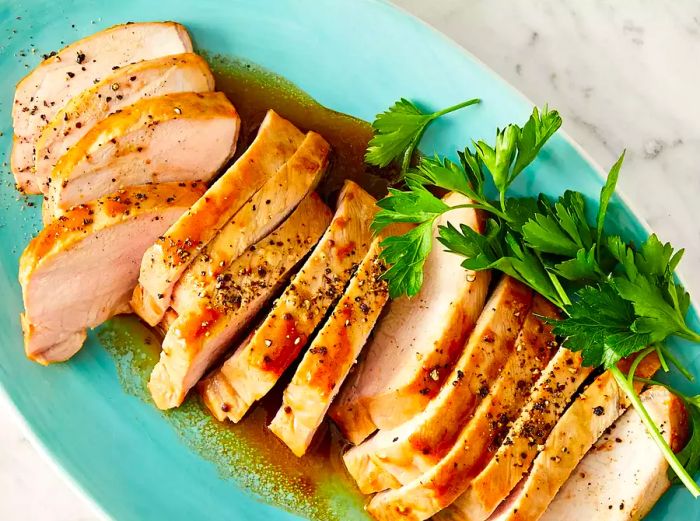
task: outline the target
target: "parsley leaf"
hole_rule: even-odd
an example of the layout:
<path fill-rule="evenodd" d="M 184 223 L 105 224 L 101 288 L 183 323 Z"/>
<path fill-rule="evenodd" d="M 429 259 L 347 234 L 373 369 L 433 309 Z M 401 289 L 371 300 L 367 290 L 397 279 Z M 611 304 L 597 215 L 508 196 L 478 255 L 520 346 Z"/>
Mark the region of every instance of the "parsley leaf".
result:
<path fill-rule="evenodd" d="M 595 247 L 592 247 L 588 250 L 582 248 L 577 251 L 575 257 L 558 263 L 551 267 L 551 270 L 558 275 L 570 281 L 587 281 L 592 282 L 600 279 L 601 273 L 600 268 L 595 257 Z"/>
<path fill-rule="evenodd" d="M 523 236 L 528 245 L 541 252 L 575 258 L 581 249 L 588 250 L 592 245 L 593 233 L 587 222 L 585 214 L 585 202 L 580 192 L 567 191 L 554 205 L 550 204 L 545 197 L 540 197 L 539 204 L 541 211 L 532 216 L 522 229 Z"/>
<path fill-rule="evenodd" d="M 389 189 L 389 195 L 376 203 L 380 209 L 376 214 L 371 226 L 374 232 L 378 232 L 391 224 L 399 222 L 406 223 L 420 223 L 433 220 L 438 216 L 451 208 L 423 187 L 419 186 L 413 186 L 411 191 L 403 191 L 395 189 Z"/>
<path fill-rule="evenodd" d="M 541 114 L 535 106 L 528 121 L 522 129 L 520 133 L 518 144 L 518 155 L 513 170 L 512 178 L 515 178 L 532 162 L 548 139 L 554 135 L 561 126 L 562 120 L 559 114 L 556 110 L 549 110 L 547 105 L 544 105 Z"/>
<path fill-rule="evenodd" d="M 365 157 L 367 163 L 381 167 L 385 167 L 395 160 L 401 158 L 403 172 L 407 171 L 416 148 L 429 124 L 436 119 L 446 114 L 480 102 L 480 99 L 472 99 L 433 113 L 425 113 L 410 101 L 402 98 L 386 111 L 377 115 L 372 125 L 375 131 L 374 137 L 370 140 Z"/>
<path fill-rule="evenodd" d="M 614 193 L 618 179 L 620 170 L 625 156 L 625 150 L 623 152 L 616 162 L 609 171 L 606 181 L 601 191 L 599 203 L 599 208 L 596 221 L 596 243 L 600 246 L 602 243 L 602 238 L 606 214 L 609 203 Z M 598 257 L 600 260 L 600 255 L 598 252 Z"/>
<path fill-rule="evenodd" d="M 392 236 L 388 237 L 381 242 L 382 256 L 391 267 L 381 276 L 388 282 L 390 298 L 396 298 L 404 294 L 410 297 L 417 295 L 423 283 L 423 268 L 426 259 L 432 248 L 433 230 L 433 220 L 429 220 L 420 224 L 403 235 Z"/>
<path fill-rule="evenodd" d="M 639 251 L 635 252 L 618 238 L 610 238 L 608 242 L 611 253 L 621 262 L 623 274 L 614 277 L 611 281 L 621 297 L 632 304 L 637 318 L 634 323 L 634 329 L 649 335 L 652 342 L 659 342 L 671 335 L 678 335 L 693 341 L 700 341 L 700 336 L 687 326 L 685 319 L 689 306 L 689 296 L 683 287 L 674 280 L 673 272 L 682 257 L 683 250 L 675 252 L 669 243 L 663 244 L 655 235 L 651 235 L 641 246 Z"/>
<path fill-rule="evenodd" d="M 632 305 L 620 297 L 614 287 L 607 282 L 597 286 L 587 286 L 576 292 L 573 304 L 567 308 L 569 316 L 563 320 L 550 322 L 554 325 L 553 333 L 567 338 L 563 344 L 571 350 L 582 352 L 584 364 L 588 366 L 602 365 L 606 368 L 610 368 L 622 358 L 634 353 L 648 345 L 650 338 L 648 334 L 633 330 L 635 315 Z"/>

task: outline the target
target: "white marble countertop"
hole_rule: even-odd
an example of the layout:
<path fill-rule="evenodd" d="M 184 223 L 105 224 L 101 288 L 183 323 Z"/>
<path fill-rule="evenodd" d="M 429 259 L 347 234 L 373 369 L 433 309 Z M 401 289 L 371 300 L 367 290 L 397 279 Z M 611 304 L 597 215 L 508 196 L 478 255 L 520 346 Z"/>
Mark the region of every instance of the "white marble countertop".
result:
<path fill-rule="evenodd" d="M 694 199 L 700 195 L 700 97 L 696 94 L 700 71 L 697 60 L 700 55 L 700 4 L 693 0 L 669 0 L 652 2 L 645 0 L 579 2 L 569 0 L 395 0 L 398 5 L 419 16 L 457 41 L 538 104 L 547 102 L 561 112 L 566 130 L 606 170 L 625 147 L 628 151 L 619 186 L 662 238 L 688 249 L 682 266 L 690 292 L 700 296 L 700 271 L 689 269 L 700 264 L 700 204 Z M 100 519 L 94 508 L 76 494 L 26 440 L 9 405 L 0 398 L 0 519 L 4 521 L 91 521 Z"/>

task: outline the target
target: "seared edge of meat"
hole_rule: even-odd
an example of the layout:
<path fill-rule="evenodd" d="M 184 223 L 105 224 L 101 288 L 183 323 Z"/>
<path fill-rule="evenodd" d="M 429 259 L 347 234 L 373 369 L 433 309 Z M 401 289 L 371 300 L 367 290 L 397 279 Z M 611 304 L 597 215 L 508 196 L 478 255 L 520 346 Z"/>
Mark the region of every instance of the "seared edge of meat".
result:
<path fill-rule="evenodd" d="M 87 204 L 76 206 L 59 219 L 45 227 L 28 245 L 20 259 L 19 278 L 22 287 L 25 312 L 22 316 L 26 353 L 28 357 L 41 363 L 66 360 L 82 346 L 86 328 L 94 327 L 114 314 L 128 311 L 128 300 L 121 293 L 130 292 L 136 281 L 138 266 L 143 250 L 138 250 L 140 243 L 150 241 L 197 199 L 206 189 L 200 182 L 185 185 L 167 184 L 138 186 L 120 191 Z M 123 261 L 116 271 L 106 266 L 96 270 L 94 266 L 105 253 L 103 241 L 114 242 L 114 236 L 125 224 L 148 220 L 149 229 L 127 230 L 131 233 L 139 233 L 139 239 L 124 238 L 134 251 L 119 252 Z M 76 273 L 74 277 L 65 278 L 65 263 L 71 261 L 84 271 Z M 90 305 L 85 315 L 69 307 L 67 299 Z M 64 284 L 74 285 L 71 291 L 60 291 Z M 53 292 L 59 292 L 62 298 L 50 298 Z M 106 293 L 108 287 L 120 294 Z M 118 273 L 124 280 L 112 280 Z M 134 263 L 132 281 L 130 261 Z M 65 321 L 80 326 L 69 326 Z"/>
<path fill-rule="evenodd" d="M 148 386 L 156 405 L 163 410 L 180 405 L 189 391 L 236 337 L 241 334 L 249 322 L 266 302 L 273 296 L 288 274 L 317 242 L 331 220 L 331 212 L 316 194 L 312 193 L 304 199 L 300 205 L 279 228 L 250 248 L 230 266 L 228 270 L 220 275 L 213 291 L 203 296 L 199 308 L 191 310 L 180 316 L 174 321 L 164 339 L 160 358 L 151 375 Z"/>
<path fill-rule="evenodd" d="M 56 212 L 80 202 L 80 197 L 89 200 L 96 198 L 93 192 L 110 191 L 123 185 L 134 184 L 131 179 L 120 179 L 117 173 L 106 170 L 106 161 L 119 162 L 119 169 L 125 168 L 130 157 L 129 168 L 135 169 L 139 184 L 154 181 L 207 181 L 225 164 L 235 151 L 240 119 L 235 109 L 223 93 L 204 92 L 198 93 L 184 92 L 144 98 L 99 122 L 91 129 L 60 158 L 50 175 L 48 188 L 49 208 Z M 179 120 L 186 121 L 204 121 L 225 120 L 230 121 L 230 135 L 221 135 L 221 147 L 214 152 L 218 155 L 204 159 L 199 168 L 184 172 L 178 162 L 167 157 L 153 140 L 141 143 L 139 133 L 149 129 L 152 134 Z M 170 169 L 173 179 L 168 179 Z"/>
<path fill-rule="evenodd" d="M 171 303 L 172 290 L 182 274 L 197 255 L 229 220 L 292 155 L 302 143 L 305 135 L 288 121 L 282 118 L 270 109 L 261 124 L 255 139 L 248 148 L 228 170 L 212 185 L 204 196 L 166 231 L 145 254 L 141 266 L 138 289 L 132 302 L 133 309 L 144 321 L 153 326 L 159 323 Z"/>
<path fill-rule="evenodd" d="M 505 276 L 501 280 L 484 307 L 464 350 L 439 393 L 428 405 L 422 413 L 395 429 L 381 430 L 364 443 L 349 450 L 343 458 L 349 472 L 356 481 L 361 491 L 367 494 L 406 484 L 433 466 L 448 452 L 480 401 L 487 395 L 490 382 L 497 378 L 505 362 L 514 350 L 516 338 L 526 317 L 533 298 L 532 291 L 513 278 Z"/>
<path fill-rule="evenodd" d="M 542 445 L 564 411 L 571 398 L 591 372 L 591 368 L 582 366 L 581 354 L 561 347 L 550 361 L 533 388 L 527 403 L 509 431 L 504 441 L 484 469 L 467 483 L 465 492 L 449 507 L 436 515 L 437 520 L 455 520 L 484 521 L 508 494 L 526 472 L 537 453 L 537 447 Z"/>
<path fill-rule="evenodd" d="M 328 310 L 340 296 L 355 267 L 362 259 L 369 247 L 372 234 L 369 226 L 376 211 L 376 201 L 354 182 L 347 180 L 338 198 L 337 209 L 327 230 L 309 257 L 257 329 L 221 367 L 200 384 L 200 391 L 204 401 L 214 416 L 221 421 L 228 419 L 234 422 L 239 422 L 253 403 L 267 394 L 277 382 L 282 374 L 296 358 Z"/>

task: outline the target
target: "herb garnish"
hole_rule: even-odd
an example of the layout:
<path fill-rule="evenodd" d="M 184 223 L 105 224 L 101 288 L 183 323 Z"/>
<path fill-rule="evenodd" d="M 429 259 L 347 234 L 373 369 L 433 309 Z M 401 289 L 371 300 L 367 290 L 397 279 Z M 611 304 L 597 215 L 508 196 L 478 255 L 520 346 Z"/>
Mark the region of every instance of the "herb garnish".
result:
<path fill-rule="evenodd" d="M 417 107 L 414 103 L 402 98 L 386 111 L 378 115 L 373 124 L 375 135 L 369 143 L 365 159 L 370 164 L 381 167 L 385 167 L 401 156 L 402 172 L 406 172 L 409 167 L 415 150 L 429 124 L 437 118 L 465 107 L 479 103 L 480 99 L 472 99 L 433 113 L 426 114 Z"/>
<path fill-rule="evenodd" d="M 661 342 L 673 335 L 700 343 L 700 334 L 690 329 L 685 320 L 690 304 L 690 296 L 673 276 L 683 253 L 652 235 L 638 247 L 617 236 L 605 234 L 605 216 L 616 186 L 625 153 L 614 164 L 601 191 L 595 224 L 587 222 L 585 197 L 579 192 L 567 191 L 555 201 L 541 194 L 537 199 L 509 197 L 507 192 L 512 183 L 535 159 L 541 149 L 563 123 L 556 110 L 535 108 L 525 125 L 511 124 L 497 131 L 493 146 L 480 140 L 458 153 L 458 163 L 439 156 L 421 158 L 416 168 L 409 169 L 411 158 L 426 126 L 444 111 L 427 116 L 403 99 L 373 122 L 377 134 L 368 148 L 367 161 L 382 166 L 402 157 L 405 189 L 390 189 L 388 196 L 377 203 L 380 208 L 372 225 L 376 232 L 393 223 L 414 223 L 410 232 L 384 239 L 382 256 L 391 268 L 384 274 L 392 297 L 417 295 L 422 285 L 424 263 L 433 245 L 435 219 L 454 209 L 467 207 L 479 209 L 488 215 L 483 235 L 464 225 L 438 226 L 437 239 L 448 251 L 464 256 L 463 267 L 470 270 L 496 269 L 528 285 L 560 308 L 565 318 L 553 322 L 555 334 L 565 337 L 564 347 L 582 352 L 584 364 L 609 370 L 629 399 L 678 478 L 696 498 L 700 489 L 690 475 L 700 470 L 700 396 L 690 397 L 673 390 L 686 403 L 694 430 L 686 448 L 677 455 L 673 453 L 634 390 L 634 372 L 641 358 L 656 351 L 665 371 L 669 371 L 668 361 L 692 380 L 688 371 Z M 432 193 L 433 188 L 457 192 L 471 199 L 471 203 L 451 207 Z M 636 361 L 627 375 L 616 364 L 622 359 L 636 354 Z M 498 191 L 498 200 L 491 200 L 485 192 L 488 179 Z"/>

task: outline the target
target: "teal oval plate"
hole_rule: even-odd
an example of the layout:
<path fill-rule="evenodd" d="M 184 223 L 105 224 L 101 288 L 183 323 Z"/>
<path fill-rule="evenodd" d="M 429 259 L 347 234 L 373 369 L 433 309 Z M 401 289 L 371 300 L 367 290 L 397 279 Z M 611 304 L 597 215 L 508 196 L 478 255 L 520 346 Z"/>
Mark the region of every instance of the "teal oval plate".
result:
<path fill-rule="evenodd" d="M 255 448 L 234 439 L 225 449 L 207 444 L 215 427 L 197 407 L 165 416 L 143 399 L 143 387 L 127 374 L 149 363 L 148 355 L 128 347 L 131 338 L 143 338 L 142 328 L 135 320 L 123 319 L 93 335 L 80 353 L 69 363 L 43 368 L 24 358 L 18 317 L 22 307 L 17 274 L 19 254 L 40 225 L 38 199 L 24 199 L 15 193 L 8 165 L 11 142 L 10 112 L 15 83 L 48 52 L 107 26 L 132 20 L 173 20 L 186 24 L 200 50 L 249 60 L 292 81 L 323 105 L 368 120 L 401 96 L 438 108 L 475 96 L 483 98 L 482 105 L 438 122 L 426 137 L 423 150 L 448 153 L 461 147 L 472 138 L 492 138 L 495 127 L 513 121 L 526 121 L 532 104 L 474 58 L 433 29 L 382 1 L 360 0 L 354 2 L 299 0 L 196 0 L 94 2 L 86 0 L 0 2 L 0 149 L 5 173 L 0 188 L 0 340 L 0 384 L 25 421 L 36 442 L 107 516 L 120 520 L 286 520 L 301 517 L 344 520 L 366 519 L 360 499 L 340 481 L 329 478 L 313 489 L 289 481 L 278 461 L 273 473 L 266 466 L 276 463 L 256 457 Z M 557 135 L 515 187 L 521 194 L 558 193 L 574 187 L 594 199 L 603 181 L 600 172 L 565 135 Z M 676 487 L 664 496 L 648 519 L 659 521 L 700 516 L 700 509 L 686 491 Z M 648 235 L 648 227 L 618 198 L 611 207 L 609 221 L 629 238 L 640 240 Z M 687 363 L 698 373 L 698 350 L 680 341 L 673 343 Z M 692 310 L 691 324 L 698 328 L 697 311 Z"/>

